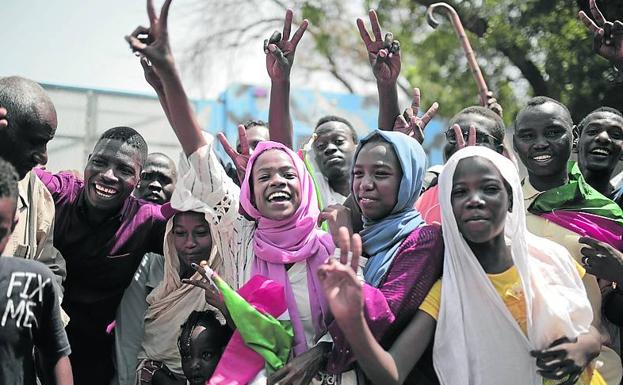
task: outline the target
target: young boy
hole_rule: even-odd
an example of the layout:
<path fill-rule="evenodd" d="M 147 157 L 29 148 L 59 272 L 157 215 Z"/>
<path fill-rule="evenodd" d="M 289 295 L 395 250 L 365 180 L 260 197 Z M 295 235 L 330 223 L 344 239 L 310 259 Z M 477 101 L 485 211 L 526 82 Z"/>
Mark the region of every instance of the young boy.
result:
<path fill-rule="evenodd" d="M 54 276 L 46 266 L 39 262 L 18 258 L 0 257 L 0 383 L 5 384 L 35 385 L 37 382 L 33 349 L 38 348 L 44 378 L 53 378 L 56 384 L 68 385 L 73 384 L 69 360 L 70 348 L 60 316 L 60 303 L 53 286 Z M 7 243 L 16 224 L 16 213 L 18 194 L 18 176 L 13 166 L 0 157 L 0 252 L 4 252 Z"/>

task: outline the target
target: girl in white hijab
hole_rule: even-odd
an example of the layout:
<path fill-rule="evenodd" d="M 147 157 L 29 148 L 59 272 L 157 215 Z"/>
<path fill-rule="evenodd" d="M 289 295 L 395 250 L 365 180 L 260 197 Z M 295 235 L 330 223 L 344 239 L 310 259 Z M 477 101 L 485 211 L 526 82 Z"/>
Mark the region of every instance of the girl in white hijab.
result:
<path fill-rule="evenodd" d="M 334 261 L 321 267 L 319 273 L 332 312 L 348 339 L 361 367 L 373 383 L 401 384 L 434 335 L 434 366 L 442 385 L 480 385 L 603 384 L 603 379 L 593 368 L 592 359 L 599 354 L 601 336 L 591 324 L 593 317 L 590 304 L 580 277 L 585 271 L 572 260 L 564 247 L 533 235 L 526 230 L 522 191 L 516 167 L 510 160 L 491 150 L 480 147 L 468 147 L 453 154 L 438 179 L 445 249 L 443 278 L 435 284 L 414 318 L 388 352 L 375 341 L 363 318 L 361 284 L 350 267 Z M 360 251 L 359 238 L 348 239 L 347 233 L 341 233 L 340 248 L 349 248 L 349 240 L 355 264 Z"/>

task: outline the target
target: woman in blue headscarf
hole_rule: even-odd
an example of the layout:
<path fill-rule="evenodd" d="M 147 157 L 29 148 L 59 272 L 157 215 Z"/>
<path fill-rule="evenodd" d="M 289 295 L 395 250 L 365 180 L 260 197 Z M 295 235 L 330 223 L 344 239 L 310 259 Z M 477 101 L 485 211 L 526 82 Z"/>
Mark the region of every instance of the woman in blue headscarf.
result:
<path fill-rule="evenodd" d="M 426 154 L 418 141 L 400 132 L 375 131 L 360 141 L 355 156 L 352 174 L 352 195 L 362 212 L 364 228 L 360 233 L 363 241 L 364 254 L 369 258 L 364 269 L 365 284 L 364 289 L 366 319 L 371 331 L 383 346 L 389 347 L 416 312 L 419 306 L 434 283 L 441 276 L 443 256 L 443 241 L 439 225 L 427 225 L 413 206 L 420 193 L 426 166 Z M 335 344 L 327 367 L 331 373 L 340 373 L 348 369 L 355 360 L 338 325 L 334 322 L 329 328 Z M 431 370 L 424 376 L 433 378 L 432 365 L 427 365 Z"/>

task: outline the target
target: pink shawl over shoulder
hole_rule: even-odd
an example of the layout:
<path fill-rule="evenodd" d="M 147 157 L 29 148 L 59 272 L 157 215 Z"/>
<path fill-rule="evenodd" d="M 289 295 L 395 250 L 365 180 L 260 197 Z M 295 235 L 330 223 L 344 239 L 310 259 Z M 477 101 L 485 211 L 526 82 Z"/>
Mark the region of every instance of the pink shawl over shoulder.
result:
<path fill-rule="evenodd" d="M 240 203 L 247 214 L 258 222 L 254 236 L 253 245 L 255 256 L 252 267 L 252 273 L 262 275 L 283 285 L 285 289 L 287 305 L 294 331 L 294 351 L 297 356 L 308 349 L 303 327 L 288 276 L 285 264 L 307 261 L 307 278 L 310 306 L 317 338 L 326 331 L 324 316 L 328 312 L 322 289 L 316 274 L 318 267 L 325 262 L 335 249 L 331 236 L 316 227 L 319 210 L 313 182 L 302 161 L 293 151 L 279 143 L 267 141 L 259 144 L 249 160 L 244 180 L 241 187 Z M 262 216 L 252 202 L 251 176 L 254 164 L 260 155 L 269 150 L 285 151 L 291 159 L 300 180 L 301 196 L 301 205 L 291 217 L 283 220 L 273 220 Z"/>

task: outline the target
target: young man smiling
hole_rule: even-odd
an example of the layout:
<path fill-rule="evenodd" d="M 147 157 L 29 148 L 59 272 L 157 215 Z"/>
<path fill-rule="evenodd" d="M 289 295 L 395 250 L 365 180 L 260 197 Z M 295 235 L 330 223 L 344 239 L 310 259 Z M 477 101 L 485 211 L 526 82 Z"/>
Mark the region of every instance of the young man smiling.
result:
<path fill-rule="evenodd" d="M 575 150 L 578 154 L 578 163 L 584 177 L 589 184 L 605 196 L 613 197 L 614 187 L 609 183 L 615 169 L 623 154 L 623 116 L 620 111 L 609 107 L 600 107 L 587 115 L 578 125 L 576 130 L 578 138 Z"/>
<path fill-rule="evenodd" d="M 55 245 L 65 256 L 67 263 L 67 276 L 63 306 L 71 319 L 67 331 L 73 352 L 71 356 L 75 382 L 79 384 L 109 384 L 113 370 L 111 357 L 112 337 L 105 333 L 106 327 L 115 317 L 115 312 L 124 290 L 128 285 L 146 251 L 162 254 L 165 220 L 160 211 L 160 206 L 130 196 L 139 181 L 139 176 L 147 155 L 147 145 L 141 135 L 130 127 L 116 127 L 108 130 L 100 138 L 90 156 L 84 171 L 84 181 L 69 173 L 52 174 L 43 170 L 36 170 L 39 176 L 53 196 L 57 212 Z"/>
<path fill-rule="evenodd" d="M 529 172 L 523 183 L 523 190 L 526 209 L 526 225 L 530 232 L 558 243 L 565 247 L 577 263 L 583 260 L 581 250 L 583 246 L 579 241 L 580 236 L 595 236 L 585 232 L 583 224 L 592 223 L 588 228 L 602 228 L 604 221 L 612 221 L 613 228 L 619 228 L 623 214 L 618 206 L 586 183 L 577 164 L 569 162 L 573 144 L 573 123 L 568 109 L 561 103 L 553 99 L 541 96 L 532 98 L 516 117 L 513 144 L 518 156 Z M 616 384 L 620 382 L 622 370 L 620 358 L 613 350 L 604 346 L 599 358 L 605 365 L 599 370 L 608 384 Z M 594 276 L 587 274 L 583 279 L 594 314 L 601 315 L 601 294 Z M 604 214 L 598 218 L 592 214 Z"/>

